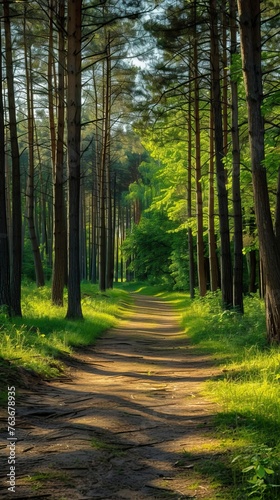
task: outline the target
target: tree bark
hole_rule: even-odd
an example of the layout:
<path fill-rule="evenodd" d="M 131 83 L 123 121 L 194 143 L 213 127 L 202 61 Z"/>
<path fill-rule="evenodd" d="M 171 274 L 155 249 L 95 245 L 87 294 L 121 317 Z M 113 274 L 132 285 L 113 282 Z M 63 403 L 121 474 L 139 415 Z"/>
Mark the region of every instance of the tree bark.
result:
<path fill-rule="evenodd" d="M 223 162 L 224 155 L 223 144 L 223 135 L 222 112 L 221 104 L 222 100 L 221 95 L 219 43 L 219 39 L 217 21 L 217 9 L 216 0 L 210 0 L 210 14 L 211 36 L 211 57 L 213 109 L 214 117 L 215 152 L 219 210 L 220 237 L 221 253 L 221 278 L 222 300 L 224 308 L 231 308 L 233 304 L 232 275 L 232 270 L 228 210 L 228 197 L 226 183 L 226 173 Z"/>
<path fill-rule="evenodd" d="M 188 109 L 188 153 L 187 180 L 187 216 L 190 222 L 192 218 L 192 141 L 193 137 L 192 132 L 192 95 L 191 88 L 192 86 L 190 82 L 189 88 Z M 189 285 L 190 297 L 194 299 L 195 291 L 195 271 L 194 252 L 194 248 L 193 235 L 191 227 L 188 227 L 188 246 L 189 268 Z M 191 73 L 191 65 L 189 70 Z"/>
<path fill-rule="evenodd" d="M 231 76 L 231 88 L 232 110 L 232 126 L 231 130 L 232 142 L 232 161 L 233 165 L 232 180 L 233 209 L 234 221 L 234 253 L 233 276 L 233 306 L 242 313 L 244 312 L 243 299 L 243 256 L 242 252 L 243 246 L 243 227 L 240 182 L 240 153 L 239 138 L 238 115 L 238 88 L 237 81 Z M 233 58 L 237 51 L 237 26 L 236 21 L 237 7 L 236 0 L 230 0 L 230 20 L 231 42 L 231 63 L 233 62 Z"/>
<path fill-rule="evenodd" d="M 107 281 L 108 253 L 112 250 L 108 248 L 108 239 L 107 237 L 108 219 L 106 228 L 106 206 L 107 208 L 107 215 L 111 216 L 111 200 L 108 195 L 110 179 L 109 161 L 110 133 L 110 81 L 111 77 L 110 64 L 110 33 L 106 35 L 106 57 L 103 66 L 103 75 L 104 79 L 103 88 L 103 123 L 102 146 L 100 173 L 100 243 L 99 266 L 99 286 L 101 291 L 105 291 L 107 287 Z"/>
<path fill-rule="evenodd" d="M 12 230 L 11 253 L 11 300 L 12 314 L 18 316 L 22 316 L 21 307 L 21 284 L 22 262 L 22 220 L 21 197 L 20 153 L 19 152 L 16 113 L 15 103 L 13 61 L 12 52 L 11 34 L 9 4 L 9 0 L 3 0 L 5 36 L 5 43 L 6 69 L 8 100 L 9 126 L 11 146 L 12 168 Z"/>
<path fill-rule="evenodd" d="M 65 14 L 65 0 L 60 0 L 59 4 L 58 21 L 59 25 L 58 60 L 58 102 L 57 125 L 57 132 L 54 170 L 53 174 L 54 182 L 53 192 L 54 196 L 54 257 L 52 283 L 52 303 L 59 306 L 63 306 L 63 293 L 65 282 L 65 276 L 67 269 L 67 239 L 66 216 L 66 211 L 64 191 L 64 132 L 65 128 L 64 124 L 65 118 L 65 86 L 64 82 L 65 76 L 65 43 L 64 36 Z"/>
<path fill-rule="evenodd" d="M 0 28 L 0 257 L 0 307 L 5 307 L 10 316 L 11 312 L 10 276 L 9 242 L 8 239 L 7 213 L 6 208 L 6 189 L 5 166 L 5 143 L 4 120 L 3 93 L 3 88 L 2 84 L 3 78 L 3 71 L 2 62 L 3 58 L 2 53 L 2 40 L 1 25 Z"/>
<path fill-rule="evenodd" d="M 82 0 L 68 0 L 68 21 L 67 25 L 68 41 L 67 66 L 68 85 L 67 98 L 67 135 L 68 157 L 68 220 L 69 224 L 68 247 L 69 270 L 68 283 L 68 301 L 67 318 L 75 319 L 82 318 L 80 276 L 79 221 L 80 197 L 80 151 L 81 129 L 81 26 Z"/>
<path fill-rule="evenodd" d="M 197 255 L 198 277 L 199 288 L 200 296 L 204 296 L 206 293 L 206 281 L 204 261 L 204 251 L 203 228 L 203 202 L 202 197 L 201 174 L 201 146 L 200 131 L 199 88 L 198 63 L 198 43 L 196 30 L 195 28 L 194 37 L 193 68 L 194 78 L 194 108 L 195 130 L 195 170 L 196 192 L 196 207 L 197 229 Z M 193 13 L 196 19 L 196 1 L 194 7 L 195 12 Z"/>
<path fill-rule="evenodd" d="M 209 153 L 209 187 L 208 210 L 208 236 L 209 258 L 210 285 L 211 291 L 216 291 L 218 288 L 219 277 L 218 268 L 218 262 L 216 248 L 215 221 L 215 215 L 214 211 L 215 205 L 214 174 L 215 167 L 214 162 L 214 140 L 213 117 L 213 109 L 211 105 L 210 112 L 210 135 L 209 140 L 210 144 Z"/>
<path fill-rule="evenodd" d="M 45 285 L 44 273 L 41 258 L 37 236 L 35 227 L 34 208 L 34 128 L 34 107 L 32 81 L 32 68 L 31 49 L 27 44 L 26 21 L 26 14 L 24 20 L 24 51 L 26 78 L 27 100 L 27 111 L 28 133 L 28 150 L 29 156 L 27 185 L 26 189 L 27 209 L 27 217 L 29 232 L 31 243 L 34 261 L 36 280 L 37 287 L 40 287 Z"/>
<path fill-rule="evenodd" d="M 260 28 L 261 18 L 260 0 L 238 0 L 238 7 L 240 22 L 241 49 L 244 79 L 247 103 L 249 131 L 249 137 L 255 210 L 260 246 L 260 256 L 264 272 L 266 289 L 265 297 L 266 303 L 266 315 L 267 337 L 270 342 L 280 343 L 280 249 L 274 231 L 270 207 L 266 170 L 264 164 L 264 120 L 262 113 L 263 90 L 261 60 L 261 32 Z"/>

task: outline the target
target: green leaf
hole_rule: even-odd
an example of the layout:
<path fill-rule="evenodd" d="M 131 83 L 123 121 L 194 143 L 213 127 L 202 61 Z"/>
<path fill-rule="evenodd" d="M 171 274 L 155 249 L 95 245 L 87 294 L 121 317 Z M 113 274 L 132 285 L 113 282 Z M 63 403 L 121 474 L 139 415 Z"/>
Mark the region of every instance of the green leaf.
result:
<path fill-rule="evenodd" d="M 267 475 L 268 474 L 274 474 L 274 470 L 268 468 L 264 468 L 264 469 Z"/>
<path fill-rule="evenodd" d="M 245 473 L 249 472 L 255 469 L 255 467 L 256 466 L 252 465 L 247 467 L 241 470 L 243 471 L 241 472 Z"/>
<path fill-rule="evenodd" d="M 263 478 L 265 477 L 266 473 L 265 468 L 261 465 L 259 464 L 256 468 L 256 473 L 257 477 L 262 479 Z"/>

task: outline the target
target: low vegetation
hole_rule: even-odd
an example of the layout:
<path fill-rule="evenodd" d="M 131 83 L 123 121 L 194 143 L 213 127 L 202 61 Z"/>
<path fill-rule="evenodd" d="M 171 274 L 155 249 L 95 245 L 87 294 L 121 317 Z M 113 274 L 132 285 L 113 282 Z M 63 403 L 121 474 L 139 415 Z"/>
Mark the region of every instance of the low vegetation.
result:
<path fill-rule="evenodd" d="M 205 386 L 205 396 L 217 402 L 220 409 L 215 418 L 214 426 L 213 453 L 222 456 L 221 460 L 215 459 L 215 463 L 204 464 L 201 470 L 203 475 L 208 473 L 214 481 L 220 478 L 222 469 L 226 466 L 228 473 L 223 475 L 224 483 L 232 489 L 232 495 L 227 498 L 269 499 L 274 500 L 280 498 L 280 353 L 279 346 L 268 346 L 265 334 L 265 323 L 264 304 L 257 296 L 245 297 L 245 316 L 233 311 L 222 311 L 220 293 L 208 293 L 205 298 L 196 298 L 192 302 L 186 294 L 178 293 L 168 293 L 157 289 L 156 294 L 170 302 L 182 315 L 182 323 L 195 351 L 199 353 L 210 354 L 221 367 L 222 375 L 208 382 Z M 141 293 L 152 293 L 152 288 L 138 287 Z"/>
<path fill-rule="evenodd" d="M 23 293 L 23 318 L 10 320 L 2 312 L 1 321 L 0 371 L 22 369 L 36 373 L 45 378 L 58 377 L 63 373 L 65 356 L 71 355 L 73 347 L 92 344 L 102 331 L 117 324 L 127 313 L 127 306 L 132 300 L 130 292 L 156 295 L 167 301 L 181 314 L 183 326 L 191 342 L 193 352 L 210 354 L 221 369 L 221 375 L 208 382 L 204 389 L 207 397 L 218 403 L 220 410 L 215 417 L 213 433 L 213 453 L 222 457 L 208 466 L 209 460 L 202 464 L 201 475 L 207 474 L 221 487 L 225 486 L 233 491 L 227 498 L 277 499 L 280 495 L 280 347 L 268 345 L 265 334 L 264 304 L 256 295 L 245 299 L 246 314 L 242 316 L 234 311 L 222 311 L 220 294 L 209 293 L 203 298 L 197 298 L 191 301 L 188 295 L 180 292 L 165 292 L 161 286 L 148 286 L 144 283 L 133 283 L 101 294 L 94 285 L 82 285 L 84 321 L 65 321 L 65 308 L 50 307 L 50 288 L 38 289 L 32 286 L 25 286 Z M 228 471 L 221 480 L 221 468 Z"/>
<path fill-rule="evenodd" d="M 3 311 L 0 317 L 1 342 L 0 347 L 0 372 L 2 379 L 15 378 L 8 375 L 22 369 L 21 374 L 34 373 L 45 379 L 61 376 L 64 371 L 63 361 L 67 355 L 71 354 L 73 347 L 92 344 L 102 331 L 114 326 L 127 314 L 127 305 L 131 299 L 125 291 L 118 289 L 108 291 L 104 293 L 99 292 L 97 286 L 86 284 L 82 284 L 82 304 L 84 316 L 83 320 L 73 321 L 65 319 L 66 307 L 62 308 L 50 305 L 51 287 L 37 288 L 32 283 L 23 287 L 23 298 L 22 302 L 23 318 L 9 318 Z"/>

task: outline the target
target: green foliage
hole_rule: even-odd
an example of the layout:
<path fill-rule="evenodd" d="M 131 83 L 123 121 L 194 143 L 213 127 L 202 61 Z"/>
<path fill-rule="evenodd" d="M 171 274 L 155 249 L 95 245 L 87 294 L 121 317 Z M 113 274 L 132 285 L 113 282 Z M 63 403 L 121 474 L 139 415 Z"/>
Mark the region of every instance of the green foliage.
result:
<path fill-rule="evenodd" d="M 189 277 L 188 273 L 189 265 L 189 257 L 187 251 L 187 235 L 185 230 L 182 230 L 174 235 L 174 242 L 173 249 L 171 253 L 171 263 L 169 267 L 171 276 L 174 281 L 173 289 L 176 290 L 186 291 L 189 287 Z"/>
<path fill-rule="evenodd" d="M 34 261 L 32 250 L 31 242 L 29 238 L 24 241 L 23 255 L 22 270 L 23 279 L 28 281 L 35 282 L 36 280 Z M 43 258 L 42 261 L 45 279 L 48 280 L 51 278 L 52 271 L 51 267 L 46 258 Z M 44 252 L 41 252 L 41 256 L 42 254 Z"/>
<path fill-rule="evenodd" d="M 126 256 L 133 255 L 133 259 L 131 267 L 135 274 L 136 279 L 142 281 L 146 280 L 152 283 L 157 283 L 164 282 L 170 285 L 171 283 L 169 268 L 171 261 L 172 244 L 173 236 L 170 232 L 173 224 L 169 221 L 164 213 L 154 211 L 142 216 L 140 223 L 134 226 L 130 234 L 124 242 L 123 249 Z"/>
<path fill-rule="evenodd" d="M 257 296 L 245 298 L 245 316 L 233 311 L 220 311 L 220 292 L 213 294 L 209 293 L 205 298 L 199 298 L 194 300 L 183 315 L 183 323 L 187 333 L 199 352 L 211 353 L 222 367 L 221 376 L 208 382 L 205 389 L 207 395 L 219 404 L 220 410 L 216 418 L 216 434 L 227 441 L 232 449 L 233 460 L 232 464 L 233 476 L 241 474 L 243 498 L 268 499 L 279 498 L 280 487 L 274 485 L 279 484 L 280 444 L 279 438 L 280 426 L 280 410 L 279 406 L 280 392 L 280 351 L 278 347 L 269 347 L 266 342 L 264 304 Z"/>
<path fill-rule="evenodd" d="M 241 462 L 242 472 L 246 476 L 248 485 L 248 492 L 249 490 L 248 498 L 252 498 L 260 500 L 267 498 L 277 499 L 280 491 L 280 484 L 274 484 L 275 480 L 279 483 L 280 475 L 279 458 L 273 449 L 265 445 L 259 445 L 258 447 L 254 446 L 249 447 L 243 455 L 236 456 L 232 461 L 233 464 Z"/>

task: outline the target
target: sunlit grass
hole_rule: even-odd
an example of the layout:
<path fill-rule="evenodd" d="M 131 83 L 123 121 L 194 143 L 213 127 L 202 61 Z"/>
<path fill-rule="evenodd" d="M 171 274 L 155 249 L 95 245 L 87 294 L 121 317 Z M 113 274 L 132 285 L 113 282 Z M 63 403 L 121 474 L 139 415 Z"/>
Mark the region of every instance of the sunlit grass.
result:
<path fill-rule="evenodd" d="M 121 318 L 125 318 L 128 312 L 127 307 L 131 300 L 127 292 L 120 290 L 111 290 L 104 293 L 99 292 L 97 286 L 82 284 L 82 306 L 84 319 L 75 321 L 65 319 L 66 311 L 66 302 L 63 308 L 51 305 L 51 292 L 49 286 L 38 289 L 33 285 L 23 286 L 23 293 L 22 306 L 23 318 L 7 318 L 4 314 L 0 318 L 0 358 L 11 361 L 13 365 L 32 370 L 44 377 L 48 378 L 58 376 L 63 370 L 63 366 L 60 360 L 63 356 L 71 354 L 73 347 L 92 344 L 101 332 L 118 324 Z"/>
<path fill-rule="evenodd" d="M 280 499 L 280 458 L 280 347 L 268 345 L 265 333 L 265 318 L 264 303 L 256 296 L 245 298 L 245 314 L 241 315 L 235 311 L 222 311 L 220 292 L 207 294 L 205 298 L 197 298 L 191 302 L 188 294 L 165 292 L 157 288 L 153 291 L 149 288 L 149 294 L 162 298 L 170 303 L 181 316 L 181 323 L 191 342 L 192 352 L 211 356 L 213 360 L 221 369 L 221 374 L 204 385 L 204 395 L 218 404 L 213 433 L 214 443 L 212 452 L 217 451 L 217 445 L 223 455 L 227 469 L 231 475 L 232 498 L 245 499 L 249 498 L 273 500 Z M 217 470 L 211 469 L 207 461 L 199 469 L 202 475 L 209 474 L 216 481 L 221 479 Z"/>
<path fill-rule="evenodd" d="M 232 440 L 230 447 L 228 466 L 232 471 L 233 489 L 237 480 L 243 498 L 274 499 L 279 498 L 280 492 L 279 484 L 280 460 L 280 351 L 279 347 L 268 345 L 265 333 L 265 324 L 264 303 L 257 297 L 245 297 L 245 312 L 243 316 L 233 311 L 220 311 L 220 293 L 207 295 L 204 299 L 195 299 L 182 315 L 182 321 L 186 332 L 197 351 L 211 354 L 216 363 L 221 366 L 221 376 L 208 382 L 205 387 L 205 395 L 219 404 L 215 424 L 215 435 L 222 440 Z"/>

